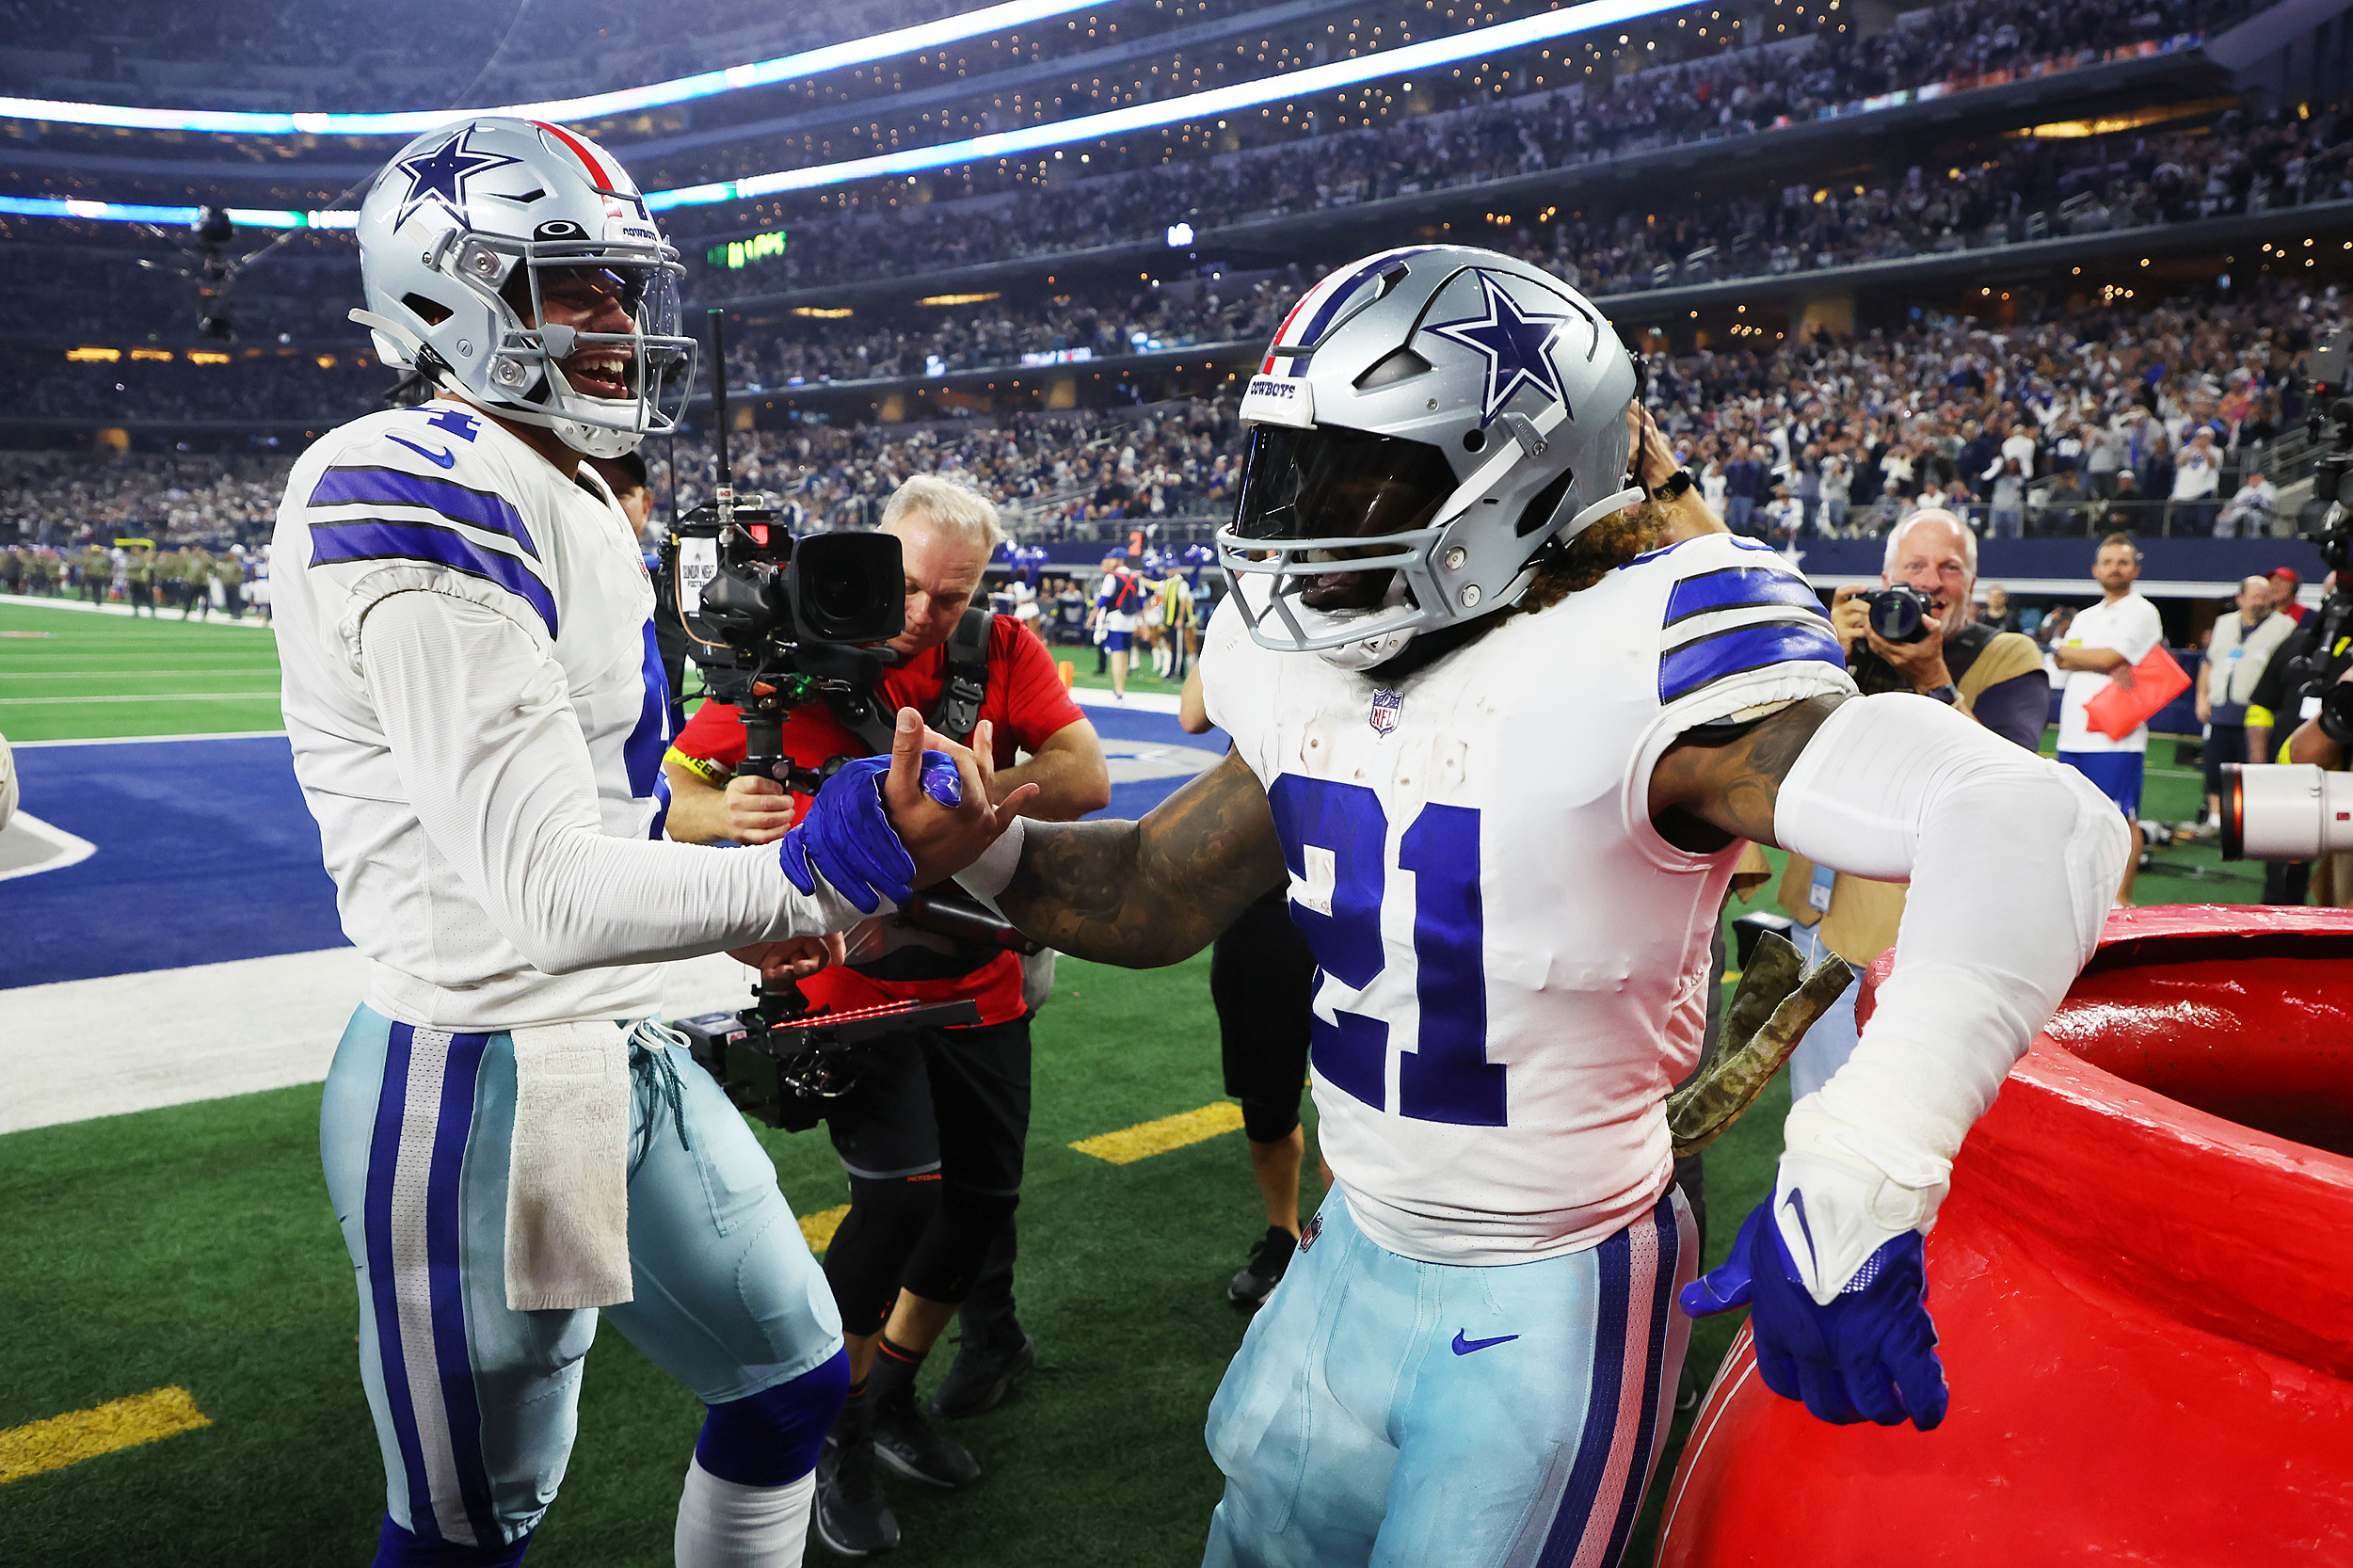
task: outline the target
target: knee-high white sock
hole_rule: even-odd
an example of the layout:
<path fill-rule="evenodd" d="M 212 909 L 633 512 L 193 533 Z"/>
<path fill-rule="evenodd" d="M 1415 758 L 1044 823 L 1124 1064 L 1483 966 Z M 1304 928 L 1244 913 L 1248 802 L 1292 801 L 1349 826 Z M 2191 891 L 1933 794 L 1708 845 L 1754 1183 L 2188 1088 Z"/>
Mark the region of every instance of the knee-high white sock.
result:
<path fill-rule="evenodd" d="M 781 1486 L 759 1487 L 731 1482 L 712 1475 L 696 1462 L 690 1464 L 680 1500 L 674 1541 L 676 1568 L 801 1568 L 815 1488 L 814 1473 Z"/>

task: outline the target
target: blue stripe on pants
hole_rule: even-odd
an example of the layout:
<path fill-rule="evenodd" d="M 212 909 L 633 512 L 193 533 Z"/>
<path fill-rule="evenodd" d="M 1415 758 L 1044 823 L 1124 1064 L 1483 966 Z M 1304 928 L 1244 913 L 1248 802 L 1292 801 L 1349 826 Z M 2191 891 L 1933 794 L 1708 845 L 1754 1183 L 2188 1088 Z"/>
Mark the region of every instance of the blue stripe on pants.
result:
<path fill-rule="evenodd" d="M 404 1466 L 411 1506 L 410 1530 L 432 1540 L 441 1540 L 429 1505 L 429 1492 L 399 1330 L 400 1320 L 391 1243 L 393 1180 L 399 1153 L 413 1031 L 403 1023 L 391 1028 L 367 1168 L 365 1236 L 376 1327 L 384 1389 Z"/>
<path fill-rule="evenodd" d="M 1668 1321 L 1676 1288 L 1680 1243 L 1679 1229 L 1670 1196 L 1663 1196 L 1651 1216 L 1657 1231 L 1657 1253 L 1648 1326 L 1646 1371 L 1641 1416 L 1629 1473 L 1631 1480 L 1621 1497 L 1615 1525 L 1602 1561 L 1618 1562 L 1640 1510 L 1651 1467 L 1657 1434 L 1656 1422 L 1662 1388 Z"/>
<path fill-rule="evenodd" d="M 1590 1396 L 1575 1464 L 1540 1561 L 1542 1568 L 1562 1568 L 1574 1561 L 1603 1487 L 1615 1441 L 1619 1402 L 1624 1381 L 1623 1360 L 1630 1288 L 1630 1241 L 1623 1230 L 1604 1240 L 1594 1251 L 1598 1273 L 1598 1306 L 1593 1333 L 1594 1352 Z"/>
<path fill-rule="evenodd" d="M 463 1505 L 477 1544 L 491 1544 L 503 1539 L 491 1504 L 489 1481 L 483 1463 L 481 1418 L 469 1351 L 460 1264 L 460 1176 L 472 1119 L 478 1073 L 488 1036 L 473 1034 L 450 1037 L 427 1188 L 426 1225 L 434 1349 Z"/>

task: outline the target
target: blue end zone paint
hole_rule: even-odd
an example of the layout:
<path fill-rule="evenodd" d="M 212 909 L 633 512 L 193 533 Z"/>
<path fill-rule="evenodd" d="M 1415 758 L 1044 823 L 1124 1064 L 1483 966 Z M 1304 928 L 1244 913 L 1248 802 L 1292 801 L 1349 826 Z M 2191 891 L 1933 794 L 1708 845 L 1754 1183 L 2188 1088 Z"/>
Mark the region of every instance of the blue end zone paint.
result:
<path fill-rule="evenodd" d="M 63 870 L 10 880 L 0 891 L 0 988 L 314 951 L 344 944 L 316 829 L 296 786 L 283 737 L 27 747 L 15 753 L 26 810 L 97 845 L 90 858 Z M 1222 732 L 1187 737 L 1171 715 L 1095 709 L 1088 713 L 1106 739 L 1185 744 L 1222 754 L 1227 743 Z M 1166 777 L 1114 785 L 1109 816 L 1141 816 L 1185 781 Z"/>
<path fill-rule="evenodd" d="M 344 944 L 331 883 L 322 866 L 318 832 L 296 785 L 285 739 L 254 739 L 26 748 L 16 754 L 25 809 L 96 844 L 97 852 L 74 867 L 13 880 L 0 897 L 0 987 L 64 981 L 317 950 Z"/>

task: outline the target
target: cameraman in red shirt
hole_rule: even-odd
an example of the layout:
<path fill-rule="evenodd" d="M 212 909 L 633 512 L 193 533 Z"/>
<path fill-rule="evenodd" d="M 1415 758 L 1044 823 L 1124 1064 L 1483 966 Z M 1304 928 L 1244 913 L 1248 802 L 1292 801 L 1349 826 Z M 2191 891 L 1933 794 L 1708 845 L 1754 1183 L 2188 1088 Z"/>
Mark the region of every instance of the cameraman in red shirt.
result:
<path fill-rule="evenodd" d="M 865 1053 L 855 1086 L 827 1116 L 830 1138 L 851 1181 L 852 1204 L 824 1257 L 852 1360 L 853 1390 L 819 1464 L 815 1528 L 829 1548 L 852 1557 L 891 1548 L 900 1531 L 872 1474 L 875 1460 L 906 1479 L 951 1490 L 976 1479 L 980 1469 L 964 1447 L 932 1429 L 914 1406 L 915 1373 L 962 1304 L 965 1345 L 933 1407 L 938 1415 L 975 1415 L 994 1404 L 1033 1354 L 1012 1312 L 1013 1228 L 1030 1108 L 1032 999 L 1021 956 L 1002 948 L 936 935 L 886 916 L 850 933 L 847 959 L 799 983 L 812 1005 L 846 1010 L 899 1000 L 975 1001 L 980 1024 L 901 1035 Z M 868 707 L 886 725 L 900 705 L 916 707 L 940 731 L 961 741 L 984 718 L 994 728 L 997 799 L 1025 782 L 1041 786 L 1025 815 L 1075 820 L 1110 803 L 1109 771 L 1096 733 L 1064 688 L 1046 646 L 1014 619 L 972 605 L 987 564 L 1004 536 L 992 504 L 970 488 L 921 474 L 902 484 L 886 507 L 880 528 L 902 540 L 906 589 L 904 631 L 887 645 L 886 671 Z M 808 804 L 772 779 L 737 776 L 746 734 L 731 705 L 704 702 L 664 760 L 673 796 L 666 832 L 683 842 L 761 844 L 776 840 Z M 784 755 L 806 769 L 879 750 L 855 706 L 814 701 L 791 712 L 781 731 Z"/>

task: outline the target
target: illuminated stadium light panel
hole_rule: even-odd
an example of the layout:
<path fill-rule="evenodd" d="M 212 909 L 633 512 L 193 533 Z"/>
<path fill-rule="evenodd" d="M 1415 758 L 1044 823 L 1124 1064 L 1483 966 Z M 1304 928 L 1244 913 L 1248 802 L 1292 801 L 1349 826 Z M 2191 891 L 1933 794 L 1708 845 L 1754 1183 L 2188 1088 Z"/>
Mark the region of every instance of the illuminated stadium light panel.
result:
<path fill-rule="evenodd" d="M 1458 62 L 1505 54 L 1567 35 L 1679 8 L 1689 0 L 1590 0 L 1511 23 L 1178 97 L 1030 127 L 904 151 L 645 194 L 648 206 L 656 211 L 743 200 L 1060 148 L 1277 103 L 1290 103 L 1369 81 L 1411 75 Z M 0 197 L 0 214 L 162 224 L 195 222 L 199 208 L 130 205 L 73 200 Z M 229 208 L 232 222 L 258 228 L 351 228 L 357 213 L 340 210 L 303 213 Z"/>
<path fill-rule="evenodd" d="M 384 113 L 300 113 L 206 112 L 0 97 L 0 118 L 130 129 L 242 135 L 413 136 L 460 119 L 489 115 L 556 120 L 596 120 L 800 78 L 1023 25 L 1106 4 L 1108 0 L 1006 0 L 1000 4 L 928 23 L 781 56 L 635 88 L 540 103 L 479 108 Z"/>

